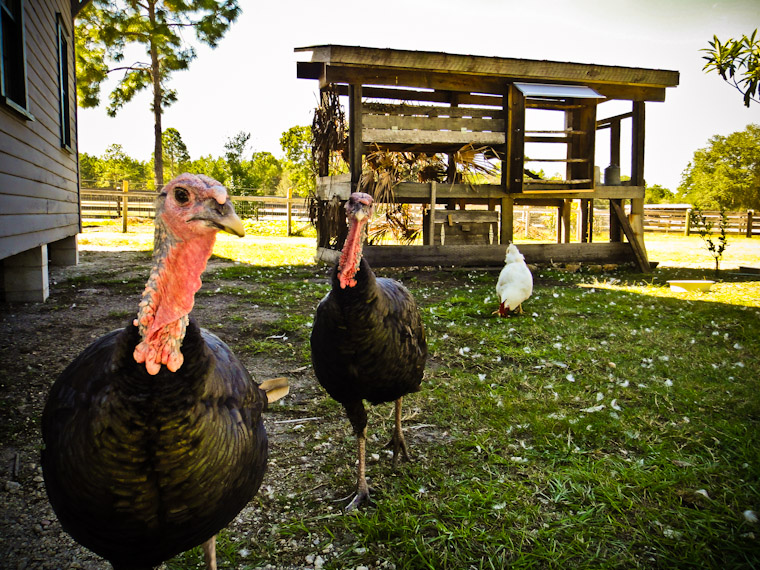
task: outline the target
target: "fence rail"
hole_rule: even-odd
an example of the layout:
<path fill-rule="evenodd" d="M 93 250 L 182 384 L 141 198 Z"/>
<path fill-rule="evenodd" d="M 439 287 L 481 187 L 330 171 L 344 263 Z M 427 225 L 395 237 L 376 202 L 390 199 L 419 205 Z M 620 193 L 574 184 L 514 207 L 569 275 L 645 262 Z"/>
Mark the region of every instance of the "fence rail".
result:
<path fill-rule="evenodd" d="M 87 219 L 98 218 L 123 218 L 126 222 L 126 218 L 154 218 L 156 192 L 89 189 L 80 190 L 80 201 L 82 217 Z M 300 197 L 256 196 L 231 196 L 237 214 L 242 218 L 253 218 L 257 220 L 286 220 L 290 223 L 294 220 L 305 223 L 309 218 L 305 199 Z"/>
<path fill-rule="evenodd" d="M 156 196 L 155 192 L 82 189 L 80 195 L 82 218 L 123 218 L 126 229 L 126 218 L 151 218 L 155 215 L 154 202 Z M 261 220 L 288 220 L 288 228 L 294 219 L 303 224 L 309 219 L 306 200 L 300 197 L 254 196 L 232 196 L 236 211 L 240 217 Z M 681 233 L 687 235 L 695 231 L 690 224 L 690 209 L 686 207 L 674 207 L 647 205 L 644 211 L 644 227 L 647 232 Z M 517 206 L 514 212 L 514 235 L 529 238 L 545 232 L 550 234 L 556 227 L 557 208 Z M 760 236 L 760 216 L 751 209 L 744 212 L 726 212 L 728 225 L 726 233 L 743 234 L 748 237 Z M 603 232 L 609 227 L 609 209 L 594 208 L 594 233 Z M 720 221 L 720 211 L 706 211 L 702 214 L 718 229 Z"/>
<path fill-rule="evenodd" d="M 691 208 L 674 208 L 645 206 L 644 217 L 645 231 L 666 232 L 676 232 L 689 235 L 697 230 L 691 224 Z M 760 236 L 760 221 L 754 210 L 748 210 L 741 212 L 725 212 L 727 225 L 726 224 L 726 234 L 743 234 L 748 237 Z M 712 223 L 714 231 L 718 231 L 721 219 L 721 211 L 703 211 L 702 214 L 708 223 Z"/>

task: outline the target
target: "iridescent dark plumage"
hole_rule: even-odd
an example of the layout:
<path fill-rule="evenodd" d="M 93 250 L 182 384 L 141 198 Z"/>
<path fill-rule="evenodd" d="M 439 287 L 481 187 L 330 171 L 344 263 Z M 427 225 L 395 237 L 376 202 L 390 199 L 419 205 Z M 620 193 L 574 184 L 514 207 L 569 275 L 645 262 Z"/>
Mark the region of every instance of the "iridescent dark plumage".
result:
<path fill-rule="evenodd" d="M 424 326 L 414 298 L 402 284 L 392 279 L 377 277 L 361 254 L 362 227 L 371 213 L 371 199 L 367 194 L 354 193 L 346 206 L 351 227 L 341 260 L 332 273 L 332 289 L 317 307 L 311 338 L 312 361 L 317 379 L 331 397 L 342 404 L 351 423 L 359 444 L 359 470 L 356 496 L 348 508 L 354 508 L 370 497 L 364 474 L 364 463 L 367 417 L 363 399 L 371 404 L 396 401 L 396 424 L 391 442 L 395 462 L 400 451 L 407 457 L 406 446 L 401 429 L 401 397 L 420 389 L 427 353 Z"/>
<path fill-rule="evenodd" d="M 43 438 L 45 445 L 42 461 L 49 498 L 64 529 L 78 542 L 112 562 L 116 568 L 150 568 L 175 555 L 203 543 L 228 524 L 254 496 L 262 481 L 267 463 L 267 439 L 260 413 L 266 408 L 266 397 L 231 351 L 218 337 L 200 328 L 191 319 L 182 347 L 186 359 L 177 373 L 163 369 L 154 377 L 133 360 L 133 351 L 140 338 L 134 325 L 101 337 L 72 362 L 53 385 L 43 416 Z"/>
<path fill-rule="evenodd" d="M 109 560 L 117 570 L 140 570 L 152 568 L 168 558 L 203 543 L 209 569 L 216 569 L 214 537 L 251 500 L 261 484 L 267 463 L 267 439 L 261 415 L 267 404 L 267 394 L 257 385 L 227 345 L 188 317 L 218 230 L 243 235 L 243 229 L 222 186 L 207 177 L 185 174 L 168 183 L 158 200 L 153 267 L 135 320 L 123 329 L 108 333 L 91 344 L 67 367 L 52 386 L 42 417 L 42 466 L 49 499 L 63 527 L 78 542 Z"/>

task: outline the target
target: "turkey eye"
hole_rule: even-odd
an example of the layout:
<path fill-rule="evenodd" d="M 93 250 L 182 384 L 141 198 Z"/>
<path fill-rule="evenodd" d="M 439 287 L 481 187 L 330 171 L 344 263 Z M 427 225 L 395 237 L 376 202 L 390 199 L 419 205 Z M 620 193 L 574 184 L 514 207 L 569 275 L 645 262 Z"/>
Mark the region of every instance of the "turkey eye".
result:
<path fill-rule="evenodd" d="M 181 188 L 177 188 L 174 193 L 175 200 L 180 204 L 186 204 L 189 200 L 189 195 L 186 189 Z"/>

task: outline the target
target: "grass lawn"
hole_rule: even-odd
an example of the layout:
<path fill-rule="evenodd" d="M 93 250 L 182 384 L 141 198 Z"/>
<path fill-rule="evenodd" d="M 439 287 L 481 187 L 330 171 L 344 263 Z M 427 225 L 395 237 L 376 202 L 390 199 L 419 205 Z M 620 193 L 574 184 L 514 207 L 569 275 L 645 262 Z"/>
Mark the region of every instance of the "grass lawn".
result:
<path fill-rule="evenodd" d="M 401 569 L 532 568 L 760 568 L 760 468 L 760 277 L 736 275 L 738 265 L 760 267 L 760 240 L 730 236 L 716 285 L 710 293 L 675 293 L 668 288 L 667 279 L 713 277 L 713 261 L 698 237 L 647 236 L 648 256 L 660 265 L 648 276 L 625 269 L 607 273 L 569 273 L 547 267 L 534 272 L 535 290 L 520 316 L 500 320 L 491 314 L 497 305 L 494 287 L 498 270 L 377 270 L 404 281 L 421 305 L 431 351 L 422 391 L 406 398 L 404 426 L 413 460 L 394 471 L 382 447 L 392 426 L 392 405 L 372 408 L 369 421 L 368 472 L 376 503 L 348 516 L 334 499 L 348 494 L 354 482 L 354 440 L 341 408 L 322 393 L 310 370 L 308 339 L 315 306 L 328 289 L 326 268 L 313 264 L 314 239 L 255 235 L 240 239 L 220 234 L 215 254 L 240 263 L 211 272 L 203 282 L 219 282 L 211 294 L 234 295 L 227 318 L 234 320 L 237 306 L 254 304 L 274 316 L 274 329 L 254 331 L 234 347 L 235 352 L 281 359 L 283 369 L 303 370 L 303 383 L 267 416 L 273 431 L 269 474 L 253 508 L 220 536 L 220 568 L 392 568 Z M 125 237 L 103 229 L 86 231 L 80 240 L 85 258 L 89 249 L 128 248 L 151 249 L 149 228 Z M 200 566 L 200 554 L 196 550 L 167 563 L 170 570 Z"/>

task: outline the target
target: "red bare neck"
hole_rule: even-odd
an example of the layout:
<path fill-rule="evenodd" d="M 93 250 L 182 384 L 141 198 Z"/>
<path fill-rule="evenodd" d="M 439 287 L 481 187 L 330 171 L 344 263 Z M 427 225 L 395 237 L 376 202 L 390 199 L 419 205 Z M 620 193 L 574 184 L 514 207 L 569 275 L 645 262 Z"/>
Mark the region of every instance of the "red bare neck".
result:
<path fill-rule="evenodd" d="M 353 276 L 358 272 L 360 260 L 362 256 L 363 240 L 363 229 L 366 222 L 366 218 L 357 222 L 355 218 L 351 218 L 349 222 L 349 229 L 339 261 L 338 274 L 341 288 L 350 287 L 354 287 L 357 283 Z"/>
<path fill-rule="evenodd" d="M 172 373 L 180 368 L 184 360 L 180 349 L 188 321 L 188 316 L 193 307 L 195 294 L 201 287 L 201 277 L 214 246 L 215 234 L 204 235 L 187 241 L 174 242 L 157 227 L 153 269 L 145 288 L 135 324 L 139 329 L 142 340 L 134 350 L 134 358 L 139 363 L 144 362 L 149 374 L 158 374 L 163 363 Z"/>

